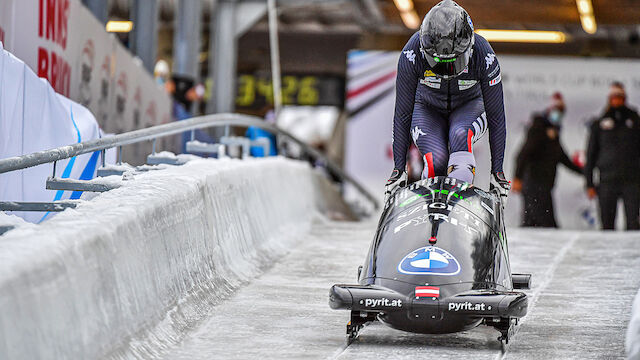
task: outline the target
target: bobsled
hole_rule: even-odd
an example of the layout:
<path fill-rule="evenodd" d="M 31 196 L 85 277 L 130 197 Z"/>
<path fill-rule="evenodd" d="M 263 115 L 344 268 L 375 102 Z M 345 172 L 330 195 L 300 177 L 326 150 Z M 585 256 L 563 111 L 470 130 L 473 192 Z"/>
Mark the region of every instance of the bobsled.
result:
<path fill-rule="evenodd" d="M 482 324 L 493 327 L 501 333 L 497 340 L 508 343 L 520 318 L 527 313 L 527 295 L 519 289 L 529 289 L 530 274 L 511 274 L 503 215 L 502 197 L 496 189 L 485 191 L 471 184 L 446 177 L 436 177 L 419 181 L 398 190 L 387 200 L 372 243 L 363 265 L 358 268 L 358 284 L 337 284 L 331 287 L 329 301 L 331 308 L 351 311 L 351 317 L 347 327 L 347 342 L 353 341 L 362 327 L 369 322 L 379 321 L 393 328 L 409 332 L 433 334 L 453 333 L 467 330 Z"/>

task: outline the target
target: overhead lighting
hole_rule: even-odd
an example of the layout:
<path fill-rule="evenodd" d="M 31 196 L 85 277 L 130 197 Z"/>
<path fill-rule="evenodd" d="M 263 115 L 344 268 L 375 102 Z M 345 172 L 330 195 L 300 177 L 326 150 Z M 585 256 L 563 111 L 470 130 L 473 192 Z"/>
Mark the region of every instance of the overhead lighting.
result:
<path fill-rule="evenodd" d="M 545 31 L 523 30 L 503 30 L 483 29 L 479 29 L 475 32 L 492 42 L 515 42 L 538 43 L 564 43 L 566 40 L 566 34 L 559 31 Z"/>
<path fill-rule="evenodd" d="M 591 0 L 576 0 L 577 7 L 580 14 L 591 14 L 593 13 L 593 9 L 592 5 Z"/>
<path fill-rule="evenodd" d="M 420 25 L 420 19 L 414 9 L 410 11 L 400 13 L 402 20 L 406 27 L 407 27 L 411 29 L 417 29 Z"/>
<path fill-rule="evenodd" d="M 405 26 L 411 29 L 417 29 L 420 25 L 420 19 L 417 14 L 414 8 L 413 0 L 394 0 L 395 5 L 399 12 L 403 22 Z"/>
<path fill-rule="evenodd" d="M 583 28 L 583 30 L 589 34 L 595 34 L 597 30 L 597 27 L 595 19 L 593 15 L 588 15 L 590 16 L 581 16 L 581 24 Z"/>
<path fill-rule="evenodd" d="M 590 34 L 594 34 L 597 30 L 597 26 L 595 18 L 593 11 L 593 8 L 591 0 L 576 0 L 576 4 L 580 15 L 581 24 L 584 31 Z"/>
<path fill-rule="evenodd" d="M 109 32 L 118 32 L 123 33 L 130 32 L 133 28 L 133 22 L 131 21 L 115 21 L 111 20 L 113 21 L 108 21 L 106 25 L 106 31 Z"/>
<path fill-rule="evenodd" d="M 397 8 L 401 13 L 410 11 L 414 8 L 412 0 L 394 0 L 394 2 Z"/>

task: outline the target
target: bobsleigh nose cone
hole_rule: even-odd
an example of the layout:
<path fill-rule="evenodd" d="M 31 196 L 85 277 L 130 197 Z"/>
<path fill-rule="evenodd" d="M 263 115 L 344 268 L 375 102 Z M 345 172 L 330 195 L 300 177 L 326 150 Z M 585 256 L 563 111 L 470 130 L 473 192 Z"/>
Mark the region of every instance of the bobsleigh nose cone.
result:
<path fill-rule="evenodd" d="M 333 285 L 330 290 L 329 299 L 329 304 L 332 309 L 351 309 L 353 301 L 352 297 L 351 292 L 347 289 L 338 285 Z"/>

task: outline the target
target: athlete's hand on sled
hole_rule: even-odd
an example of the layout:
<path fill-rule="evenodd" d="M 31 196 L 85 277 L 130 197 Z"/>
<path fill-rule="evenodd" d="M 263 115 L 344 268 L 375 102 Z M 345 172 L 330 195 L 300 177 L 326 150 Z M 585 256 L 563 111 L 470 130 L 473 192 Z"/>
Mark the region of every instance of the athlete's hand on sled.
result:
<path fill-rule="evenodd" d="M 511 187 L 511 182 L 506 179 L 503 172 L 496 172 L 492 174 L 492 175 L 490 184 L 491 188 L 495 188 L 503 198 L 506 198 L 507 194 Z"/>
<path fill-rule="evenodd" d="M 385 197 L 384 201 L 385 205 L 391 195 L 395 192 L 397 188 L 406 186 L 407 182 L 407 174 L 404 170 L 394 169 L 392 173 L 385 186 Z"/>

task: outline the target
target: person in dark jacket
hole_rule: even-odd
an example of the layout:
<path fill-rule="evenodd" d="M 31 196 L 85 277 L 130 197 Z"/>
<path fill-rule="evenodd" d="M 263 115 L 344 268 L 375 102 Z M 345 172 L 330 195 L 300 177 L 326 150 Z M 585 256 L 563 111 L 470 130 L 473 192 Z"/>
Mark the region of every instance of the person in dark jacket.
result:
<path fill-rule="evenodd" d="M 545 112 L 534 114 L 532 124 L 528 131 L 526 140 L 517 157 L 516 173 L 513 181 L 512 190 L 516 192 L 522 192 L 524 203 L 522 226 L 533 227 L 550 227 L 557 228 L 551 192 L 555 182 L 557 165 L 561 163 L 574 172 L 581 174 L 581 168 L 570 160 L 563 149 L 559 140 L 560 127 L 565 108 L 561 93 L 555 93 L 552 97 L 552 105 Z"/>
<path fill-rule="evenodd" d="M 618 198 L 623 198 L 627 230 L 635 230 L 640 229 L 639 217 L 640 199 L 640 117 L 636 111 L 626 106 L 626 95 L 624 87 L 621 83 L 616 82 L 611 85 L 609 95 L 609 104 L 603 115 L 591 124 L 586 159 L 585 172 L 588 198 L 598 196 L 602 226 L 603 230 L 614 230 Z M 597 187 L 594 182 L 594 168 L 599 169 L 599 183 Z"/>

